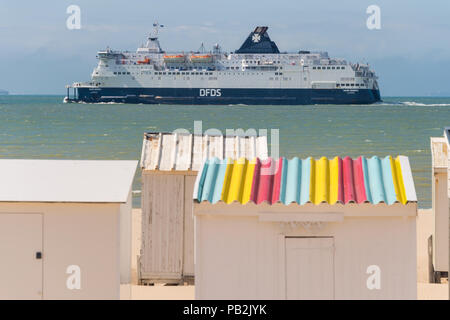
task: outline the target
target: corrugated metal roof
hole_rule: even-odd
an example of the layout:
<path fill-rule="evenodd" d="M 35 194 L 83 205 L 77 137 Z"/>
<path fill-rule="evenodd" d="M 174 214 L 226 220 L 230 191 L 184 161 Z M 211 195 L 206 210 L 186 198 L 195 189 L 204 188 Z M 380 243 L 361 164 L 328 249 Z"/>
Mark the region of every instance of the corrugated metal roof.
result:
<path fill-rule="evenodd" d="M 118 160 L 111 161 L 79 160 L 23 160 L 1 159 L 0 164 L 0 202 L 71 202 L 94 203 L 123 203 L 127 201 L 138 162 Z"/>
<path fill-rule="evenodd" d="M 206 201 L 213 203 L 221 201 L 226 203 L 239 202 L 243 204 L 251 201 L 257 204 L 264 202 L 271 204 L 279 202 L 286 204 L 295 203 L 302 205 L 306 203 L 312 203 L 316 204 L 325 203 L 333 204 L 338 203 L 383 203 L 392 204 L 397 202 L 404 204 L 417 201 L 416 194 L 408 158 L 404 156 L 394 158 L 388 156 L 384 158 L 373 157 L 369 158 L 361 157 L 354 159 L 349 157 L 329 159 L 323 157 L 317 160 L 312 158 L 303 159 L 295 158 L 291 159 L 281 158 L 277 160 L 270 158 L 263 160 L 257 158 L 253 160 L 240 159 L 234 161 L 230 159 L 222 160 L 215 158 L 207 160 L 197 177 L 193 198 L 199 202 Z"/>
<path fill-rule="evenodd" d="M 257 157 L 263 159 L 268 157 L 266 136 L 233 136 L 211 135 L 177 134 L 179 133 L 145 133 L 141 158 L 141 168 L 147 170 L 176 171 L 199 170 L 206 159 L 214 158 L 223 159 L 229 158 L 236 159 L 243 157 L 250 159 Z"/>

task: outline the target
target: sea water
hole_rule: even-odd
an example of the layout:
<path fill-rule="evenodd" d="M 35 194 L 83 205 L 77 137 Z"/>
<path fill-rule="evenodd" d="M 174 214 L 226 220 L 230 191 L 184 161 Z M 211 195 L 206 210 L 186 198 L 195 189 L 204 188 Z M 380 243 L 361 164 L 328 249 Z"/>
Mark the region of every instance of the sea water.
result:
<path fill-rule="evenodd" d="M 420 208 L 431 208 L 431 169 L 430 136 L 443 136 L 443 128 L 450 125 L 450 98 L 384 97 L 382 103 L 369 105 L 251 106 L 241 105 L 213 106 L 102 104 L 63 104 L 63 96 L 12 96 L 0 96 L 0 158 L 65 159 L 140 159 L 143 133 L 147 131 L 172 131 L 178 128 L 183 128 L 193 132 L 194 121 L 202 121 L 202 129 L 216 128 L 225 133 L 225 129 L 267 129 L 270 136 L 270 129 L 279 129 L 280 155 L 290 158 L 295 156 L 300 157 L 368 156 L 404 155 L 409 156 Z M 140 170 L 138 170 L 133 185 L 133 203 L 135 207 L 140 206 Z"/>

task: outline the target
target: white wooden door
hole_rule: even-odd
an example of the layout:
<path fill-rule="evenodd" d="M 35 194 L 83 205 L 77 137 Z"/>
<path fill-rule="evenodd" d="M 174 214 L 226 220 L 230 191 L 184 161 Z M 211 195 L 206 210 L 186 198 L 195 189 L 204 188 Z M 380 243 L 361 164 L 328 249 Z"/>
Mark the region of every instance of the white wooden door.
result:
<path fill-rule="evenodd" d="M 42 214 L 18 214 L 0 213 L 0 299 L 42 299 L 42 288 L 43 282 L 42 273 L 42 255 L 40 258 L 38 253 L 42 253 Z"/>
<path fill-rule="evenodd" d="M 286 252 L 286 299 L 334 299 L 334 242 L 333 238 L 285 238 Z"/>
<path fill-rule="evenodd" d="M 140 272 L 143 279 L 158 280 L 180 280 L 182 276 L 182 271 L 184 251 L 183 243 L 184 233 L 183 229 L 184 217 L 184 176 L 180 174 L 179 175 L 163 174 L 146 174 L 142 176 L 145 180 L 143 184 L 142 228 L 143 236 Z"/>

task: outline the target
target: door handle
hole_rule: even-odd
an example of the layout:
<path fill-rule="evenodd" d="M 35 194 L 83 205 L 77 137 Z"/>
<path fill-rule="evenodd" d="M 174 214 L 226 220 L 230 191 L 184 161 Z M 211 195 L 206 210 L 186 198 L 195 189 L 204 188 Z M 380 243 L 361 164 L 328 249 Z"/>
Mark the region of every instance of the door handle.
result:
<path fill-rule="evenodd" d="M 42 252 L 38 251 L 39 252 L 36 252 L 35 256 L 37 260 L 42 259 Z"/>

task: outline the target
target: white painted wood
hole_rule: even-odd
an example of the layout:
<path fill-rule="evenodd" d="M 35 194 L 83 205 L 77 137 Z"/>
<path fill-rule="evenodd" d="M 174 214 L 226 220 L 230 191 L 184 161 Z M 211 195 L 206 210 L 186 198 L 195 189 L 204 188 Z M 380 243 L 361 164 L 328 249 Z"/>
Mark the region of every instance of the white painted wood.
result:
<path fill-rule="evenodd" d="M 132 209 L 132 194 L 130 190 L 127 202 L 124 204 L 120 204 L 119 216 L 120 258 L 120 284 L 131 284 L 131 263 L 132 257 L 131 253 L 132 247 L 132 215 L 131 217 Z"/>
<path fill-rule="evenodd" d="M 342 213 L 292 213 L 260 213 L 258 217 L 259 217 L 259 221 L 278 222 L 304 222 L 308 221 L 319 222 L 335 222 L 344 220 L 344 214 Z"/>
<path fill-rule="evenodd" d="M 192 276 L 193 278 L 195 272 L 194 267 L 194 225 L 193 204 L 192 197 L 196 176 L 185 176 L 184 213 L 184 243 L 183 272 L 183 276 Z"/>
<path fill-rule="evenodd" d="M 21 202 L 69 202 L 126 203 L 137 165 L 137 161 L 102 161 L 80 160 L 27 160 L 1 159 L 0 164 L 0 201 Z"/>
<path fill-rule="evenodd" d="M 195 171 L 199 170 L 200 167 L 203 163 L 202 158 L 203 160 L 203 136 L 201 135 L 194 135 L 193 140 L 193 157 L 192 170 Z"/>
<path fill-rule="evenodd" d="M 375 205 L 369 203 L 355 204 L 336 204 L 332 205 L 325 203 L 317 205 L 309 203 L 300 206 L 294 202 L 286 206 L 282 203 L 276 203 L 271 205 L 266 203 L 257 204 L 250 202 L 244 206 L 237 202 L 227 204 L 223 202 L 218 202 L 214 204 L 205 201 L 201 203 L 194 203 L 195 211 L 195 215 L 212 215 L 247 216 L 257 216 L 260 214 L 288 214 L 293 213 L 297 214 L 326 213 L 343 213 L 345 217 L 382 217 L 405 216 L 417 217 L 417 203 L 411 202 L 405 205 L 398 203 L 390 205 L 383 203 Z"/>
<path fill-rule="evenodd" d="M 224 137 L 225 141 L 225 159 L 231 158 L 232 159 L 236 159 L 237 155 L 236 153 L 235 142 L 235 136 L 226 136 Z"/>
<path fill-rule="evenodd" d="M 236 141 L 238 153 L 237 159 L 239 159 L 246 156 L 248 154 L 247 151 L 247 146 L 246 141 L 249 139 L 241 136 L 236 136 Z"/>
<path fill-rule="evenodd" d="M 414 184 L 412 173 L 408 157 L 402 156 L 397 157 L 399 158 L 402 174 L 405 190 L 407 200 L 417 202 L 417 197 Z"/>
<path fill-rule="evenodd" d="M 208 145 L 209 150 L 208 151 L 207 157 L 210 158 L 216 157 L 220 159 L 223 157 L 223 136 L 219 135 L 221 136 L 208 136 L 209 140 Z"/>
<path fill-rule="evenodd" d="M 430 140 L 431 151 L 432 161 L 432 165 L 436 170 L 442 169 L 446 171 L 448 167 L 448 152 L 447 143 L 445 137 L 431 137 Z"/>
<path fill-rule="evenodd" d="M 284 300 L 286 299 L 286 264 L 284 263 L 286 260 L 286 241 L 285 235 L 281 233 L 277 235 L 277 252 L 276 259 L 279 263 L 276 264 L 277 280 L 276 278 L 277 286 L 276 284 L 277 292 L 275 296 L 277 299 Z"/>
<path fill-rule="evenodd" d="M 34 245 L 40 244 L 43 254 L 41 275 L 43 280 L 42 293 L 44 299 L 120 299 L 120 254 L 120 216 L 121 204 L 117 203 L 100 204 L 80 203 L 9 203 L 0 202 L 0 212 L 16 215 L 41 213 L 42 217 L 42 240 L 33 240 Z M 66 283 L 70 274 L 66 274 L 67 268 L 72 265 L 79 266 L 81 271 L 81 290 L 68 290 Z M 28 283 L 27 276 L 21 272 L 22 265 L 14 263 L 15 268 L 8 275 L 13 282 L 21 283 L 23 277 Z M 14 232 L 22 239 L 27 239 L 32 233 L 19 228 Z M 11 243 L 7 238 L 7 233 L 2 230 L 0 234 L 0 243 Z M 34 285 L 31 280 L 25 288 L 30 288 Z M 16 259 L 14 255 L 9 255 L 8 261 Z M 1 221 L 0 229 L 8 226 Z M 3 256 L 0 265 L 6 260 Z M 16 247 L 21 241 L 13 243 Z M 14 228 L 8 227 L 12 233 Z"/>
<path fill-rule="evenodd" d="M 280 271 L 284 267 L 283 253 L 280 249 L 281 237 L 333 237 L 335 246 L 334 267 L 334 299 L 417 299 L 416 273 L 416 216 L 362 216 L 344 216 L 343 222 L 329 222 L 319 229 L 306 229 L 300 224 L 291 226 L 276 222 L 260 222 L 257 215 L 197 215 L 195 205 L 196 230 L 195 259 L 196 299 L 284 299 L 280 282 Z M 369 290 L 365 284 L 369 275 L 365 272 L 370 265 L 378 265 L 382 271 L 380 290 Z M 323 275 L 317 282 L 330 276 Z M 379 207 L 378 210 L 385 210 L 387 207 Z"/>
<path fill-rule="evenodd" d="M 432 202 L 433 224 L 433 266 L 436 271 L 449 271 L 449 219 L 450 211 L 449 207 L 450 203 L 450 196 L 448 193 L 448 171 L 450 170 L 448 167 L 448 149 L 447 140 L 444 132 L 444 137 L 432 137 L 430 143 L 432 158 Z"/>
<path fill-rule="evenodd" d="M 36 259 L 36 252 L 43 252 L 43 236 L 42 231 L 43 223 L 41 214 L 18 214 L 4 213 L 0 212 L 0 292 L 0 299 L 42 299 L 42 288 L 43 282 L 42 274 L 43 270 L 42 263 L 42 259 Z"/>
<path fill-rule="evenodd" d="M 45 299 L 118 299 L 120 295 L 120 282 L 125 284 L 130 282 L 131 270 L 131 186 L 138 161 L 83 161 L 61 160 L 0 160 L 0 171 L 2 178 L 0 185 L 0 213 L 8 213 L 9 221 L 0 221 L 0 244 L 14 244 L 20 250 L 23 243 L 32 237 L 32 242 L 43 254 L 39 275 L 42 288 L 39 295 Z M 24 281 L 30 283 L 28 287 L 34 290 L 35 282 L 22 272 L 26 264 L 33 265 L 33 261 L 16 261 L 15 257 L 21 257 L 21 253 L 12 254 L 3 252 L 0 267 L 0 273 L 9 277 L 14 283 L 0 282 L 0 287 L 9 288 L 14 292 L 14 284 L 22 285 Z M 70 266 L 78 266 L 81 271 L 81 290 L 70 290 L 66 284 L 69 275 L 66 270 Z M 34 227 L 37 231 L 30 230 L 28 221 L 37 219 Z M 10 264 L 8 273 L 1 269 L 4 265 Z M 23 238 L 19 240 L 10 239 L 13 234 Z M 18 294 L 29 295 L 28 291 L 18 290 Z M 15 224 L 14 219 L 25 219 Z M 30 271 L 35 280 L 37 275 Z M 27 253 L 29 260 L 31 256 Z"/>
<path fill-rule="evenodd" d="M 208 159 L 210 143 L 209 139 L 209 135 L 204 135 L 202 141 L 202 152 L 201 163 L 204 163 L 206 159 Z"/>
<path fill-rule="evenodd" d="M 161 158 L 162 154 L 162 133 L 159 133 L 158 138 L 158 139 L 156 142 L 156 149 L 154 153 L 154 165 L 153 169 L 156 170 L 156 169 L 160 169 Z"/>
<path fill-rule="evenodd" d="M 143 140 L 141 153 L 140 164 L 141 168 L 146 167 L 148 162 L 148 159 L 146 159 L 147 154 L 146 151 L 149 148 L 146 146 L 149 142 L 145 137 Z"/>
<path fill-rule="evenodd" d="M 167 279 L 181 279 L 184 247 L 183 248 L 184 230 L 184 175 L 171 175 L 143 174 L 143 210 L 142 227 L 143 235 L 142 239 L 141 272 L 143 278 L 159 279 L 163 277 Z"/>
<path fill-rule="evenodd" d="M 433 169 L 432 199 L 433 227 L 433 264 L 436 271 L 449 271 L 449 247 L 448 243 L 449 235 L 449 229 L 448 225 L 449 219 L 449 208 L 450 202 L 447 194 L 448 182 L 447 172 L 437 172 Z"/>
<path fill-rule="evenodd" d="M 175 168 L 176 163 L 176 159 L 178 156 L 179 143 L 178 139 L 178 135 L 179 134 L 175 133 L 172 138 L 173 138 L 173 145 L 171 157 L 170 170 L 174 170 Z"/>
<path fill-rule="evenodd" d="M 144 143 L 141 161 L 143 165 L 142 186 L 142 230 L 141 274 L 143 279 L 172 280 L 194 275 L 194 226 L 192 208 L 192 201 L 193 187 L 198 170 L 202 170 L 205 159 L 215 157 L 222 159 L 229 157 L 235 159 L 240 156 L 251 157 L 264 155 L 257 154 L 254 137 L 243 137 L 215 135 L 196 135 L 177 133 L 146 133 L 145 138 L 149 143 Z M 257 138 L 258 146 L 263 152 L 267 149 L 265 136 L 261 139 Z M 167 239 L 174 243 L 173 247 L 169 247 Z M 177 221 L 176 226 L 173 221 Z"/>
<path fill-rule="evenodd" d="M 326 300 L 334 299 L 334 243 L 332 238 L 286 238 L 286 298 L 292 300 Z"/>
<path fill-rule="evenodd" d="M 205 135 L 195 135 L 179 133 L 146 133 L 144 138 L 143 149 L 141 155 L 141 165 L 144 170 L 156 170 L 169 171 L 174 170 L 183 171 L 190 170 L 197 171 L 205 160 L 209 158 L 216 157 L 220 159 L 229 158 L 236 159 L 240 157 L 245 157 L 249 159 L 256 157 L 263 159 L 267 158 L 267 137 L 241 136 Z"/>
<path fill-rule="evenodd" d="M 169 171 L 172 169 L 172 165 L 174 160 L 174 151 L 176 144 L 174 138 L 177 135 L 171 135 L 163 134 L 161 139 L 161 149 L 159 167 L 160 170 Z"/>
<path fill-rule="evenodd" d="M 192 135 L 180 134 L 178 136 L 177 144 L 177 148 L 175 152 L 176 159 L 175 162 L 174 170 L 189 170 L 191 167 L 191 158 L 192 154 L 191 150 L 192 142 Z"/>
<path fill-rule="evenodd" d="M 267 140 L 267 136 L 258 136 L 256 140 L 256 151 L 257 157 L 258 157 L 262 160 L 267 159 L 268 157 L 268 151 Z"/>
<path fill-rule="evenodd" d="M 248 141 L 247 147 L 247 151 L 248 159 L 254 159 L 256 155 L 256 137 L 250 137 Z"/>
<path fill-rule="evenodd" d="M 278 235 L 271 233 L 271 224 L 261 223 L 261 229 L 255 230 L 253 224 L 257 219 L 238 218 L 238 223 L 230 219 L 221 219 L 196 216 L 196 238 L 195 269 L 196 299 L 278 299 L 278 286 L 276 277 L 278 268 L 278 263 L 276 259 L 278 248 Z"/>

